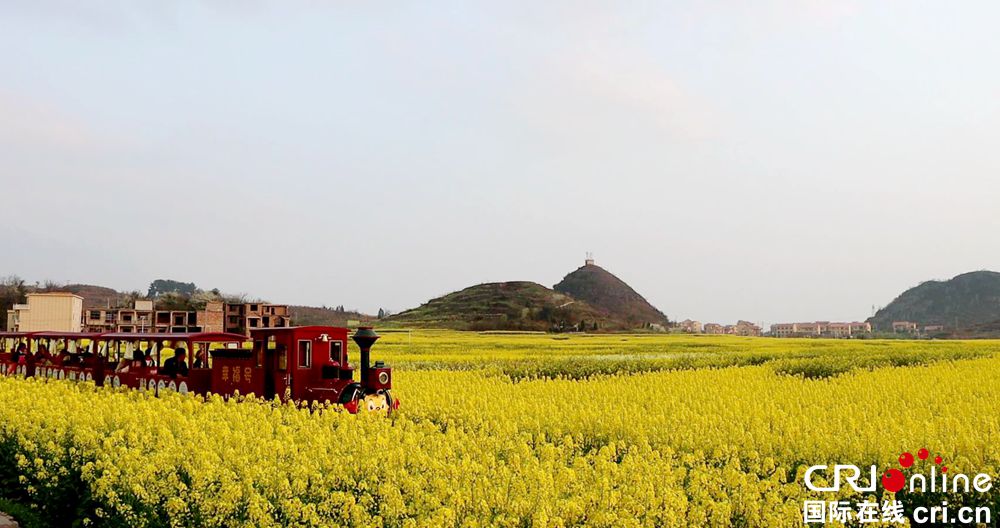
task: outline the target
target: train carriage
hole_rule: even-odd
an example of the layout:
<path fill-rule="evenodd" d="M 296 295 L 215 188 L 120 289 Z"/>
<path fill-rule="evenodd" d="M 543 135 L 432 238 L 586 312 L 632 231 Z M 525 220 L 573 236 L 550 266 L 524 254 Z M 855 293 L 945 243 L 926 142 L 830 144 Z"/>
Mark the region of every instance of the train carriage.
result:
<path fill-rule="evenodd" d="M 249 340 L 245 335 L 225 333 L 105 333 L 97 337 L 99 356 L 107 359 L 104 363 L 105 367 L 100 377 L 102 384 L 157 391 L 170 390 L 183 393 L 192 392 L 204 395 L 210 393 L 233 394 L 219 390 L 214 390 L 210 366 L 202 368 L 189 367 L 187 375 L 165 375 L 160 371 L 164 364 L 163 351 L 168 348 L 175 351 L 182 348 L 188 353 L 187 364 L 193 365 L 196 354 L 201 351 L 211 354 L 215 345 L 226 349 L 238 349 Z M 153 358 L 151 366 L 137 366 L 127 364 L 138 353 Z M 141 349 L 142 344 L 147 345 L 145 350 Z"/>
<path fill-rule="evenodd" d="M 390 412 L 399 406 L 391 394 L 391 369 L 380 363 L 370 365 L 370 349 L 379 336 L 369 327 L 362 327 L 351 337 L 360 347 L 360 380 L 354 381 L 355 368 L 348 361 L 348 329 L 328 326 L 251 329 L 251 336 L 225 333 L 135 333 L 0 332 L 0 374 L 66 379 L 156 392 L 173 391 L 185 393 L 233 395 L 240 394 L 307 402 L 328 402 L 340 404 L 352 413 L 361 408 Z M 188 354 L 187 363 L 192 366 L 199 355 L 202 360 L 199 368 L 189 367 L 186 373 L 164 373 L 163 352 L 169 348 L 173 350 L 184 348 Z M 140 360 L 150 357 L 148 364 Z"/>

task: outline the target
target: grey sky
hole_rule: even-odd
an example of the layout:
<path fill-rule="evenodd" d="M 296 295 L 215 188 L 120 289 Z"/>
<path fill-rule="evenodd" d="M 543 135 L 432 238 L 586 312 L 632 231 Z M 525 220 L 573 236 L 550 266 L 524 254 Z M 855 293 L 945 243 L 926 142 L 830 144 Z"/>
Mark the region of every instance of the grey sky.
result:
<path fill-rule="evenodd" d="M 997 2 L 844 1 L 536 2 L 50 2 L 32 1 L 0 3 L 0 236 L 5 248 L 0 273 L 143 289 L 152 278 L 174 278 L 285 302 L 399 310 L 477 282 L 530 279 L 551 286 L 593 250 L 599 263 L 628 282 L 671 317 L 706 321 L 860 319 L 918 281 L 999 266 L 1000 42 L 996 38 Z"/>

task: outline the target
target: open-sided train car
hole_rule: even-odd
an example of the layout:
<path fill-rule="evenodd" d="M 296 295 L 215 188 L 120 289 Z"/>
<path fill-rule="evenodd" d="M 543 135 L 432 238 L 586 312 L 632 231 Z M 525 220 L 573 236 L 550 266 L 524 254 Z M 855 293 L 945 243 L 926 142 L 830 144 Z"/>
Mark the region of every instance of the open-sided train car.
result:
<path fill-rule="evenodd" d="M 35 376 L 93 382 L 99 385 L 123 386 L 143 390 L 222 395 L 253 394 L 269 399 L 276 397 L 303 402 L 328 402 L 341 404 L 352 413 L 361 408 L 390 411 L 398 406 L 391 393 L 392 371 L 380 362 L 370 365 L 370 349 L 379 336 L 369 327 L 361 327 L 352 337 L 360 349 L 360 380 L 354 381 L 354 369 L 348 361 L 348 329 L 328 326 L 257 329 L 251 330 L 251 337 L 225 333 L 110 333 L 24 332 L 0 332 L 0 375 Z M 186 369 L 167 368 L 160 353 L 169 346 L 176 352 L 185 351 Z"/>

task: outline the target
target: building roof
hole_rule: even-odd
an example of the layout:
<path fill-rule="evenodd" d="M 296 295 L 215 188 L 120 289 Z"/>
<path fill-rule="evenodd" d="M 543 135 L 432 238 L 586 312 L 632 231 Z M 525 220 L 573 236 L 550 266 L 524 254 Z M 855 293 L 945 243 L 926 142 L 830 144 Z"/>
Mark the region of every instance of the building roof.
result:
<path fill-rule="evenodd" d="M 73 293 L 69 292 L 35 292 L 26 294 L 26 297 L 37 296 L 53 296 L 70 297 L 74 297 L 78 298 L 82 300 L 83 297 Z"/>

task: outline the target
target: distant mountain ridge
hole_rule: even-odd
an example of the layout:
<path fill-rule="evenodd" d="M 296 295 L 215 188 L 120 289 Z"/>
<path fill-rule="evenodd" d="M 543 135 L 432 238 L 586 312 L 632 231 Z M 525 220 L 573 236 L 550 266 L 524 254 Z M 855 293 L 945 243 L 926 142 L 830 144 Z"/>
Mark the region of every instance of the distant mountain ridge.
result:
<path fill-rule="evenodd" d="M 958 330 L 997 323 L 1000 319 L 1000 273 L 985 270 L 960 274 L 947 281 L 927 281 L 905 291 L 885 307 L 881 309 L 869 320 L 878 331 L 892 331 L 892 321 L 909 321 L 924 325 L 939 325 Z"/>

